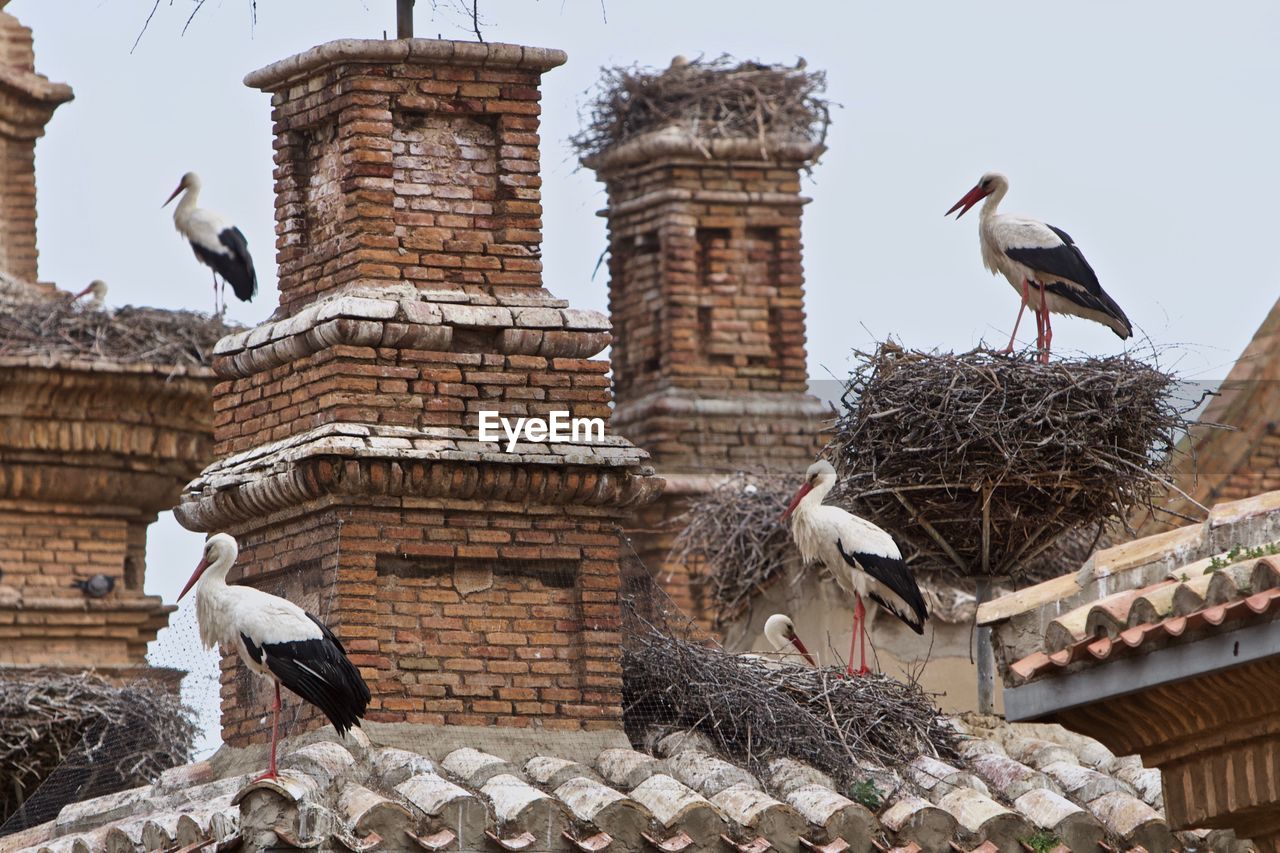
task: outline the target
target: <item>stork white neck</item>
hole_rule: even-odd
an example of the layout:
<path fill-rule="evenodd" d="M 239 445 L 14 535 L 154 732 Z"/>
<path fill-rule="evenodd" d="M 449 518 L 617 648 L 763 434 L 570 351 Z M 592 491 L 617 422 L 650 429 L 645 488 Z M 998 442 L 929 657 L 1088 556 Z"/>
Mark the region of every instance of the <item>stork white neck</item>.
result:
<path fill-rule="evenodd" d="M 801 515 L 824 503 L 825 498 L 834 486 L 836 482 L 836 476 L 834 471 L 820 473 L 813 486 L 801 500 L 794 511 L 794 515 Z"/>
<path fill-rule="evenodd" d="M 188 218 L 196 208 L 197 203 L 202 184 L 198 176 L 193 173 L 190 173 L 183 178 L 183 193 L 174 210 L 173 216 L 175 224 L 179 224 Z"/>
<path fill-rule="evenodd" d="M 980 222 L 987 222 L 996 215 L 998 206 L 1008 192 L 1009 184 L 1003 176 L 996 176 L 993 181 L 993 189 L 984 201 L 980 214 Z"/>

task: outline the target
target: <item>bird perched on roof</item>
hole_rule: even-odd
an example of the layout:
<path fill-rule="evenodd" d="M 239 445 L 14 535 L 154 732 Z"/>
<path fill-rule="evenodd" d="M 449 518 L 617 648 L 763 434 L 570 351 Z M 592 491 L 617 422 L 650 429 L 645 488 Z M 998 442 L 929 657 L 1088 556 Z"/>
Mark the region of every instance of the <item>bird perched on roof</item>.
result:
<path fill-rule="evenodd" d="M 97 599 L 103 598 L 113 590 L 116 582 L 115 578 L 102 574 L 95 574 L 86 579 L 78 579 L 73 581 L 70 586 L 81 590 L 87 597 Z"/>
<path fill-rule="evenodd" d="M 1070 314 L 1109 326 L 1122 340 L 1132 336 L 1132 325 L 1117 303 L 1103 290 L 1094 271 L 1069 234 L 1059 228 L 1031 218 L 997 213 L 998 205 L 1008 191 L 1009 181 L 1004 175 L 993 172 L 984 175 L 946 214 L 960 210 L 957 219 L 985 197 L 978 224 L 983 264 L 994 274 L 1002 274 L 1020 295 L 1021 304 L 1006 353 L 1012 352 L 1015 336 L 1024 310 L 1030 304 L 1037 317 L 1037 347 L 1042 363 L 1047 363 L 1052 342 L 1051 313 Z"/>
<path fill-rule="evenodd" d="M 825 460 L 818 460 L 807 469 L 805 479 L 782 518 L 791 520 L 791 533 L 804 562 L 819 562 L 832 574 L 840 587 L 855 599 L 851 644 L 847 670 L 850 675 L 867 673 L 865 645 L 866 634 L 864 597 L 891 613 L 918 634 L 923 634 L 923 626 L 928 617 L 926 603 L 911 571 L 903 560 L 898 547 L 890 535 L 879 527 L 838 507 L 823 505 L 823 501 L 838 479 L 834 467 Z M 860 666 L 855 670 L 853 665 L 854 649 L 861 642 Z"/>
<path fill-rule="evenodd" d="M 225 313 L 225 293 L 220 310 L 218 306 L 219 289 L 218 278 L 231 285 L 234 293 L 242 301 L 250 301 L 257 292 L 256 272 L 244 235 L 240 229 L 218 214 L 196 206 L 202 183 L 197 173 L 189 172 L 182 177 L 178 186 L 162 206 L 167 206 L 177 196 L 185 191 L 173 214 L 176 229 L 188 240 L 198 260 L 210 268 L 214 274 L 215 313 Z"/>
<path fill-rule="evenodd" d="M 234 648 L 249 669 L 272 680 L 275 687 L 269 768 L 258 779 L 275 778 L 278 717 L 281 707 L 280 688 L 282 684 L 321 710 L 341 736 L 359 724 L 371 699 L 369 688 L 336 636 L 315 617 L 289 601 L 246 585 L 228 585 L 225 580 L 238 555 L 238 545 L 232 536 L 220 532 L 207 539 L 201 561 L 180 594 L 179 601 L 197 584 L 196 613 L 201 639 L 207 649 L 219 643 L 225 649 Z"/>

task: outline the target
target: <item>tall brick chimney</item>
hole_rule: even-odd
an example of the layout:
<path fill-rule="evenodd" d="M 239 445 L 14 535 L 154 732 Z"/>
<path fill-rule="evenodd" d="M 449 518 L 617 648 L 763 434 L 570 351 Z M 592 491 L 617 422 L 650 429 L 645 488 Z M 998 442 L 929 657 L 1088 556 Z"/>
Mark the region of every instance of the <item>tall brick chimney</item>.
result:
<path fill-rule="evenodd" d="M 35 72 L 32 32 L 9 13 L 0 11 L 0 271 L 25 282 L 35 282 L 37 278 L 35 155 L 35 141 L 44 134 L 46 125 L 57 107 L 73 98 L 72 89 L 65 84 L 52 82 Z M 0 0 L 1 10 L 9 0 Z"/>
<path fill-rule="evenodd" d="M 277 237 L 281 301 L 275 320 L 220 342 L 215 368 L 224 379 L 215 398 L 217 461 L 189 486 L 176 515 L 191 530 L 232 532 L 241 541 L 240 578 L 305 605 L 335 630 L 372 686 L 370 721 L 570 729 L 621 727 L 618 520 L 661 488 L 638 449 L 621 437 L 522 445 L 513 454 L 478 438 L 479 411 L 494 410 L 511 417 L 566 411 L 573 417 L 610 417 L 607 361 L 591 359 L 611 341 L 605 316 L 571 309 L 541 287 L 538 126 L 540 74 L 565 62 L 563 52 L 513 45 L 424 40 L 342 41 L 322 45 L 248 75 L 246 84 L 272 93 L 276 140 Z M 224 659 L 223 736 L 233 746 L 264 740 L 268 690 Z M 293 704 L 302 721 L 289 732 L 323 724 L 316 711 Z"/>
<path fill-rule="evenodd" d="M 640 512 L 632 536 L 641 558 L 685 612 L 709 622 L 714 612 L 687 567 L 666 559 L 673 535 L 668 522 L 686 509 L 691 498 L 717 485 L 724 473 L 757 466 L 803 470 L 818 454 L 823 404 L 807 393 L 801 226 L 800 172 L 823 151 L 819 143 L 784 136 L 698 139 L 682 126 L 669 126 L 634 138 L 583 159 L 607 186 L 610 245 L 610 313 L 617 336 L 611 352 L 616 400 L 613 427 L 650 453 L 667 486 L 660 499 Z"/>

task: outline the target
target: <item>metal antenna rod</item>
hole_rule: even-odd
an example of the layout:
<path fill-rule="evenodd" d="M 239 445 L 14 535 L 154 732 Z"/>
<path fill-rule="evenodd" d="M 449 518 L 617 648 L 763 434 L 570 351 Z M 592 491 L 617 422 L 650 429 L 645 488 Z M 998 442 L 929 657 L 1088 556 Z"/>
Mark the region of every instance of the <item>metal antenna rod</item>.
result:
<path fill-rule="evenodd" d="M 397 0 L 397 38 L 402 39 L 414 38 L 413 15 L 415 0 Z"/>

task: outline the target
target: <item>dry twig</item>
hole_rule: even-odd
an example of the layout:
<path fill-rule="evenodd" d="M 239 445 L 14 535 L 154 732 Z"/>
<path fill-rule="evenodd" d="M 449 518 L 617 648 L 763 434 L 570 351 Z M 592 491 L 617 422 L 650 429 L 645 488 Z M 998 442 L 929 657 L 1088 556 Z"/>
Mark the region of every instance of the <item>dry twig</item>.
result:
<path fill-rule="evenodd" d="M 656 627 L 631 611 L 623 659 L 624 720 L 633 741 L 639 742 L 652 728 L 695 729 L 707 735 L 720 750 L 756 774 L 764 772 L 770 758 L 788 757 L 807 762 L 846 787 L 865 775 L 865 765 L 899 768 L 922 754 L 947 759 L 956 759 L 957 734 L 918 684 L 902 682 L 881 674 L 858 678 L 841 678 L 839 668 L 816 669 L 790 664 L 755 661 L 692 642 L 677 629 Z"/>
<path fill-rule="evenodd" d="M 645 133 L 678 125 L 699 139 L 784 137 L 822 143 L 830 120 L 830 102 L 823 98 L 825 74 L 804 69 L 802 62 L 795 67 L 735 61 L 725 55 L 711 60 L 696 60 L 661 70 L 633 66 L 605 68 L 582 122 L 585 128 L 570 140 L 582 157 L 592 155 Z"/>
<path fill-rule="evenodd" d="M 53 814 L 28 815 L 32 824 L 53 816 L 60 805 L 152 782 L 163 770 L 189 762 L 196 731 L 190 712 L 176 697 L 155 690 L 155 684 L 146 680 L 118 686 L 91 674 L 35 670 L 0 672 L 0 780 L 0 823 L 4 823 L 55 771 L 66 774 L 65 790 L 53 790 L 41 811 L 52 809 Z"/>
<path fill-rule="evenodd" d="M 1018 576 L 1064 534 L 1128 516 L 1135 506 L 1152 509 L 1173 457 L 1176 440 L 1189 426 L 1173 395 L 1176 378 L 1130 355 L 1054 362 L 1046 366 L 981 350 L 958 354 L 915 352 L 886 343 L 872 353 L 862 353 L 846 387 L 844 410 L 827 451 L 841 475 L 840 497 L 931 560 L 967 575 Z"/>
<path fill-rule="evenodd" d="M 0 356 L 75 356 L 93 359 L 103 358 L 125 363 L 143 363 L 167 366 L 207 366 L 211 364 L 213 348 L 220 338 L 240 329 L 220 318 L 188 311 L 174 311 L 127 306 L 108 312 L 85 307 L 68 299 L 39 299 L 15 305 L 0 305 Z"/>

